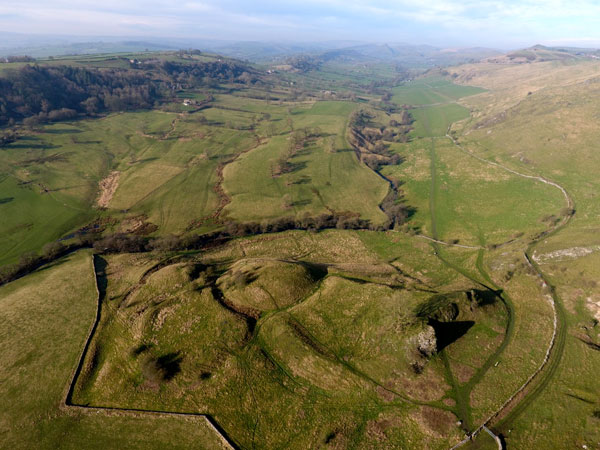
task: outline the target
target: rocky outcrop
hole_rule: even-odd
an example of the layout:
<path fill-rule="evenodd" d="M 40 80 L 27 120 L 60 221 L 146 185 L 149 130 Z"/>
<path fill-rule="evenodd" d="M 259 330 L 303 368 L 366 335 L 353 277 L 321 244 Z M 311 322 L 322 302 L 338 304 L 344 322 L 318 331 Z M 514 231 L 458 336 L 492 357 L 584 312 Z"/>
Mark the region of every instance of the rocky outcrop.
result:
<path fill-rule="evenodd" d="M 450 322 L 454 320 L 458 317 L 459 313 L 459 308 L 456 302 L 452 302 L 441 306 L 434 312 L 430 315 L 429 319 L 431 319 L 442 322 Z"/>
<path fill-rule="evenodd" d="M 434 328 L 428 324 L 424 330 L 417 335 L 417 348 L 420 353 L 427 357 L 432 356 L 437 350 L 437 342 Z"/>

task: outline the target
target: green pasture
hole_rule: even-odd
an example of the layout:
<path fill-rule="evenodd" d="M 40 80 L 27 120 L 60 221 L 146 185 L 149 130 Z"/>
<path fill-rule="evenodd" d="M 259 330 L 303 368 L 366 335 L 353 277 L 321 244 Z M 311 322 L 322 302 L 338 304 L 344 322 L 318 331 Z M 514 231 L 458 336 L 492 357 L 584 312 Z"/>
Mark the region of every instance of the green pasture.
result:
<path fill-rule="evenodd" d="M 245 154 L 224 169 L 224 188 L 231 197 L 231 203 L 225 208 L 230 217 L 242 221 L 259 220 L 266 218 L 321 214 L 330 211 L 358 213 L 363 218 L 379 224 L 385 220 L 385 216 L 377 206 L 386 194 L 388 189 L 387 183 L 366 167 L 360 164 L 345 140 L 347 115 L 354 109 L 354 104 L 342 102 L 317 102 L 310 108 L 303 107 L 292 111 L 292 119 L 295 128 L 310 127 L 320 127 L 322 134 L 315 142 L 307 145 L 291 160 L 293 171 L 279 176 L 273 176 L 273 164 L 287 150 L 289 135 L 274 136 L 265 144 Z M 283 196 L 289 196 L 290 205 L 284 205 Z M 333 153 L 329 148 L 333 146 Z"/>
<path fill-rule="evenodd" d="M 392 90 L 393 96 L 392 100 L 396 103 L 416 106 L 425 105 L 433 105 L 449 103 L 454 103 L 460 98 L 469 96 L 484 92 L 483 89 L 471 86 L 457 85 L 446 79 L 438 76 L 431 76 L 416 79 L 406 82 Z"/>

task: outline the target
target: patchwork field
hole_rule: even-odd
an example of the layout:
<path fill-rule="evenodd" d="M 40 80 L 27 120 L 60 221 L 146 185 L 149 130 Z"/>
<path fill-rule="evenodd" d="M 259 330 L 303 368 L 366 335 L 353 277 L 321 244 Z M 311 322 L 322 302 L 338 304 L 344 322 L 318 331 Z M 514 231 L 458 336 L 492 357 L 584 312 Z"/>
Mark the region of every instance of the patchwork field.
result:
<path fill-rule="evenodd" d="M 102 119 L 47 126 L 42 131 L 8 146 L 0 152 L 2 221 L 0 225 L 1 264 L 12 263 L 25 252 L 38 251 L 44 244 L 60 238 L 95 220 L 105 220 L 116 230 L 133 231 L 144 229 L 161 234 L 180 233 L 193 229 L 210 230 L 227 216 L 241 221 L 334 211 L 349 211 L 377 223 L 386 218 L 377 206 L 387 192 L 387 184 L 368 169 L 360 165 L 345 143 L 344 134 L 346 120 L 353 108 L 352 103 L 311 104 L 294 109 L 272 106 L 269 120 L 257 118 L 256 106 L 232 111 L 229 105 L 239 103 L 239 98 L 223 96 L 215 106 L 196 113 L 184 115 L 159 111 L 117 114 Z M 293 158 L 294 169 L 280 177 L 273 177 L 271 171 L 273 162 L 287 145 L 292 131 L 288 124 L 299 129 L 319 126 L 323 135 L 308 145 Z M 345 181 L 349 174 L 359 183 L 350 187 Z M 290 206 L 283 207 L 281 197 L 289 196 Z M 230 164 L 242 155 L 238 162 Z"/>
<path fill-rule="evenodd" d="M 365 166 L 357 164 L 356 158 L 345 139 L 348 116 L 357 107 L 350 102 L 319 102 L 307 107 L 297 108 L 291 112 L 291 120 L 295 128 L 320 128 L 322 136 L 306 145 L 294 156 L 291 171 L 280 176 L 272 176 L 273 165 L 278 157 L 284 152 L 290 139 L 289 133 L 274 137 L 266 144 L 247 153 L 224 169 L 224 190 L 233 198 L 225 210 L 232 219 L 247 221 L 286 216 L 314 215 L 334 211 L 352 211 L 378 225 L 385 220 L 385 216 L 378 206 L 388 192 L 388 184 Z M 288 203 L 283 204 L 284 195 Z"/>

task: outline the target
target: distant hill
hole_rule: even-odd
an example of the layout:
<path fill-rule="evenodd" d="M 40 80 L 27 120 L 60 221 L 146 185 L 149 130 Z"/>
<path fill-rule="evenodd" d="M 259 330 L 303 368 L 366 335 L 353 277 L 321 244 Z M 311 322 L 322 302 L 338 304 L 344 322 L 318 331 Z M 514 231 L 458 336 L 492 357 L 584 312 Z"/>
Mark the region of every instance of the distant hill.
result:
<path fill-rule="evenodd" d="M 134 52 L 148 51 L 177 50 L 180 46 L 169 43 L 160 43 L 137 39 L 121 40 L 99 37 L 90 38 L 86 41 L 77 40 L 71 37 L 37 35 L 29 35 L 0 32 L 0 57 L 15 55 L 26 55 L 36 58 L 45 58 L 51 56 L 80 55 L 107 53 Z"/>
<path fill-rule="evenodd" d="M 501 56 L 487 59 L 490 62 L 510 64 L 518 64 L 549 61 L 564 61 L 580 59 L 595 59 L 600 58 L 600 50 L 596 49 L 571 47 L 547 47 L 539 44 L 528 48 L 510 52 Z"/>
<path fill-rule="evenodd" d="M 441 48 L 425 45 L 370 43 L 346 41 L 332 41 L 303 43 L 246 41 L 224 41 L 205 39 L 142 38 L 88 37 L 29 35 L 24 34 L 0 32 L 0 57 L 15 55 L 27 55 L 37 58 L 43 58 L 51 56 L 150 51 L 173 50 L 185 48 L 195 48 L 257 63 L 274 63 L 283 61 L 290 57 L 303 55 L 318 59 L 323 62 L 364 63 L 390 62 L 413 68 L 426 68 L 464 63 L 502 55 L 500 51 L 483 48 Z"/>
<path fill-rule="evenodd" d="M 323 62 L 362 63 L 388 62 L 399 63 L 407 67 L 429 68 L 435 66 L 444 66 L 476 61 L 491 57 L 503 55 L 500 51 L 483 48 L 457 48 L 447 49 L 425 45 L 354 43 L 331 43 L 291 44 L 280 44 L 260 42 L 242 42 L 230 44 L 203 47 L 227 56 L 263 63 L 277 62 L 296 55 L 304 55 L 319 59 Z"/>
<path fill-rule="evenodd" d="M 425 45 L 387 44 L 365 44 L 342 49 L 336 51 L 337 59 L 346 59 L 350 57 L 353 61 L 361 60 L 365 62 L 376 60 L 381 61 L 402 63 L 405 67 L 427 67 L 451 65 L 480 60 L 491 57 L 501 55 L 500 51 L 484 48 L 441 48 Z M 332 51 L 325 55 L 331 56 Z"/>

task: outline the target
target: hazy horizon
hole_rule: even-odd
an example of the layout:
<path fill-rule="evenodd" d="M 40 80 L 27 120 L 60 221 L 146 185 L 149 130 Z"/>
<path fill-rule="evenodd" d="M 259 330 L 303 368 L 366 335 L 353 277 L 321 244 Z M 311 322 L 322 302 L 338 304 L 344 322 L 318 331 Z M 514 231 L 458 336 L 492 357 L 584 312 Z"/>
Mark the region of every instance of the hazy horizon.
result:
<path fill-rule="evenodd" d="M 275 2 L 271 0 L 262 0 L 252 3 L 235 0 L 188 1 L 176 6 L 163 0 L 118 2 L 114 0 L 101 2 L 65 0 L 53 1 L 51 6 L 40 0 L 26 0 L 17 5 L 0 5 L 0 26 L 3 31 L 29 35 L 33 38 L 42 35 L 87 39 L 107 39 L 190 40 L 256 41 L 260 42 L 307 43 L 345 41 L 388 43 L 424 44 L 441 47 L 485 47 L 503 49 L 531 46 L 535 44 L 589 47 L 600 45 L 595 19 L 600 16 L 600 4 L 587 0 L 566 1 L 560 0 L 478 1 L 434 0 L 422 5 L 402 0 L 393 1 L 335 0 L 318 1 L 312 0 Z"/>

